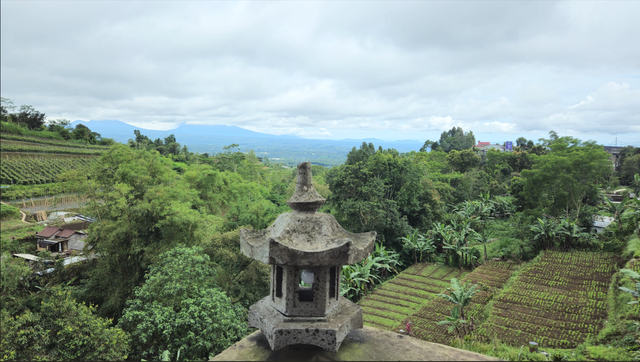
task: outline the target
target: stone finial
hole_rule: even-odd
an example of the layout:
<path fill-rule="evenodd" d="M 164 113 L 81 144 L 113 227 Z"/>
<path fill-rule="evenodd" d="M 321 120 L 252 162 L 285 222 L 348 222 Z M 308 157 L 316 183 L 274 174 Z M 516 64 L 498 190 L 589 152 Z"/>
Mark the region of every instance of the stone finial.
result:
<path fill-rule="evenodd" d="M 302 162 L 297 167 L 297 182 L 296 189 L 294 193 L 287 203 L 295 212 L 299 212 L 314 213 L 325 203 L 326 199 L 319 195 L 312 184 L 312 177 L 311 162 Z"/>

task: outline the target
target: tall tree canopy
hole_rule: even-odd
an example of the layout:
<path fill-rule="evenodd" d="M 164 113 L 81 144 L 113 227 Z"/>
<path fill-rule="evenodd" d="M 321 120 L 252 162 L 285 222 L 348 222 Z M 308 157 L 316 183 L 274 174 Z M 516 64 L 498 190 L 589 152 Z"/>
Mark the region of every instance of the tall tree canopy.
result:
<path fill-rule="evenodd" d="M 579 215 L 585 202 L 594 203 L 597 193 L 596 184 L 606 176 L 611 174 L 612 169 L 608 153 L 604 151 L 603 147 L 592 141 L 583 142 L 571 137 L 560 137 L 549 143 L 550 153 L 540 156 L 533 156 L 534 163 L 532 170 L 523 170 L 521 173 L 525 187 L 519 196 L 527 199 L 520 203 L 543 207 L 552 215 L 557 215 L 574 211 Z"/>
<path fill-rule="evenodd" d="M 448 131 L 443 132 L 440 137 L 439 141 L 431 144 L 431 149 L 439 149 L 445 152 L 449 152 L 453 150 L 458 150 L 458 151 L 472 148 L 475 144 L 475 137 L 471 131 L 465 133 L 461 127 L 454 127 Z M 422 148 L 426 147 L 426 142 L 424 147 Z"/>
<path fill-rule="evenodd" d="M 198 247 L 177 246 L 159 256 L 158 262 L 151 267 L 144 284 L 135 290 L 135 298 L 129 301 L 118 326 L 131 333 L 133 353 L 136 358 L 159 360 L 163 351 L 168 350 L 171 356 L 176 356 L 180 350 L 181 360 L 207 360 L 214 354 L 219 353 L 246 334 L 247 325 L 245 313 L 241 306 L 232 304 L 229 298 L 215 286 L 216 274 L 207 255 Z"/>
<path fill-rule="evenodd" d="M 386 245 L 400 247 L 398 239 L 410 232 L 411 227 L 422 227 L 428 225 L 434 218 L 442 204 L 438 193 L 431 182 L 422 175 L 419 168 L 409 157 L 400 157 L 398 152 L 392 149 L 375 151 L 373 144 L 364 144 L 358 149 L 354 148 L 348 155 L 345 164 L 331 169 L 327 174 L 327 182 L 332 192 L 328 200 L 347 229 L 356 232 L 376 230 L 380 238 Z"/>
<path fill-rule="evenodd" d="M 159 254 L 180 243 L 189 245 L 199 242 L 222 222 L 219 218 L 199 212 L 194 206 L 199 204 L 197 191 L 189 187 L 172 168 L 171 161 L 152 152 L 128 148 L 123 145 L 116 145 L 103 155 L 92 175 L 92 182 L 96 184 L 94 189 L 102 189 L 95 197 L 103 202 L 97 204 L 96 214 L 98 221 L 92 225 L 87 242 L 99 255 L 87 290 L 91 296 L 90 300 L 101 306 L 100 311 L 102 315 L 118 318 L 126 300 L 133 298 L 133 289 L 142 283 L 146 269 L 156 261 Z"/>

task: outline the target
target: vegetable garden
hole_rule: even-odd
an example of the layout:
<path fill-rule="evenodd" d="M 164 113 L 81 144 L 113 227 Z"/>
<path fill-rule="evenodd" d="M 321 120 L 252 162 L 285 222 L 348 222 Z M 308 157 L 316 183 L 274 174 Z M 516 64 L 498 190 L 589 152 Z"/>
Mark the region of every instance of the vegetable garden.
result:
<path fill-rule="evenodd" d="M 32 185 L 56 182 L 58 175 L 70 170 L 77 170 L 87 171 L 97 158 L 69 157 L 65 158 L 15 158 L 7 160 L 3 160 L 0 164 L 0 183 L 10 185 Z"/>
<path fill-rule="evenodd" d="M 507 291 L 496 299 L 491 311 L 491 315 L 476 333 L 491 339 L 496 338 L 505 343 L 519 346 L 534 341 L 544 347 L 563 348 L 574 348 L 590 336 L 595 336 L 602 327 L 607 316 L 606 298 L 611 276 L 620 268 L 620 259 L 613 254 L 607 253 L 544 251 L 538 262 L 531 263 L 525 267 Z"/>
<path fill-rule="evenodd" d="M 471 303 L 466 309 L 467 315 L 478 322 L 483 312 L 486 305 L 509 278 L 518 264 L 509 262 L 500 262 L 492 261 L 484 264 L 477 268 L 462 280 L 480 284 L 484 288 L 474 296 Z M 445 316 L 451 316 L 452 304 L 441 298 L 435 298 L 424 304 L 422 308 L 404 320 L 395 330 L 402 328 L 407 321 L 411 321 L 413 334 L 417 338 L 424 340 L 448 345 L 454 340 L 455 335 L 447 333 L 446 325 L 438 325 L 438 322 L 445 320 Z M 449 287 L 448 282 L 443 289 Z"/>
<path fill-rule="evenodd" d="M 393 330 L 403 320 L 417 311 L 450 285 L 449 280 L 453 278 L 460 278 L 466 275 L 467 271 L 440 265 L 426 264 L 422 263 L 413 265 L 401 273 L 392 280 L 384 284 L 362 299 L 358 305 L 362 306 L 365 325 L 388 330 Z"/>

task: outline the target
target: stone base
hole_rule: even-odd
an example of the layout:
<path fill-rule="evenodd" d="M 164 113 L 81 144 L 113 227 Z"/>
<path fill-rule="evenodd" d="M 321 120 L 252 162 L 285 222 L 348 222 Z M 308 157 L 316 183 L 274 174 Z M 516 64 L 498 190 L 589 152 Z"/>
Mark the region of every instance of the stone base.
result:
<path fill-rule="evenodd" d="M 213 358 L 212 361 L 285 361 L 289 362 L 312 361 L 498 361 L 499 359 L 476 353 L 439 344 L 423 341 L 416 338 L 380 329 L 364 326 L 364 328 L 354 330 L 344 339 L 338 352 L 333 353 L 316 346 L 302 345 L 292 345 L 273 352 L 262 331 L 257 331 L 241 340 Z"/>
<path fill-rule="evenodd" d="M 352 330 L 363 328 L 363 317 L 361 308 L 345 298 L 340 297 L 338 305 L 325 317 L 302 318 L 286 317 L 272 306 L 268 296 L 249 308 L 249 326 L 260 329 L 264 334 L 272 350 L 276 351 L 286 346 L 302 344 L 317 346 L 331 352 L 337 352 L 343 340 Z"/>

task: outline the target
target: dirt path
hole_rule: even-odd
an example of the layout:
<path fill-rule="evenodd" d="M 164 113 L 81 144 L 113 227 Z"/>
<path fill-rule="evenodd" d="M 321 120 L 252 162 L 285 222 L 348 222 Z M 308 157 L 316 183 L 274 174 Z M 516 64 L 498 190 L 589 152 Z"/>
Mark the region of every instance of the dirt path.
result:
<path fill-rule="evenodd" d="M 27 215 L 21 210 L 19 210 L 19 211 L 21 215 L 21 221 L 25 223 L 29 223 L 25 220 Z M 4 202 L 1 202 L 1 203 L 6 205 L 9 206 L 11 206 Z"/>

